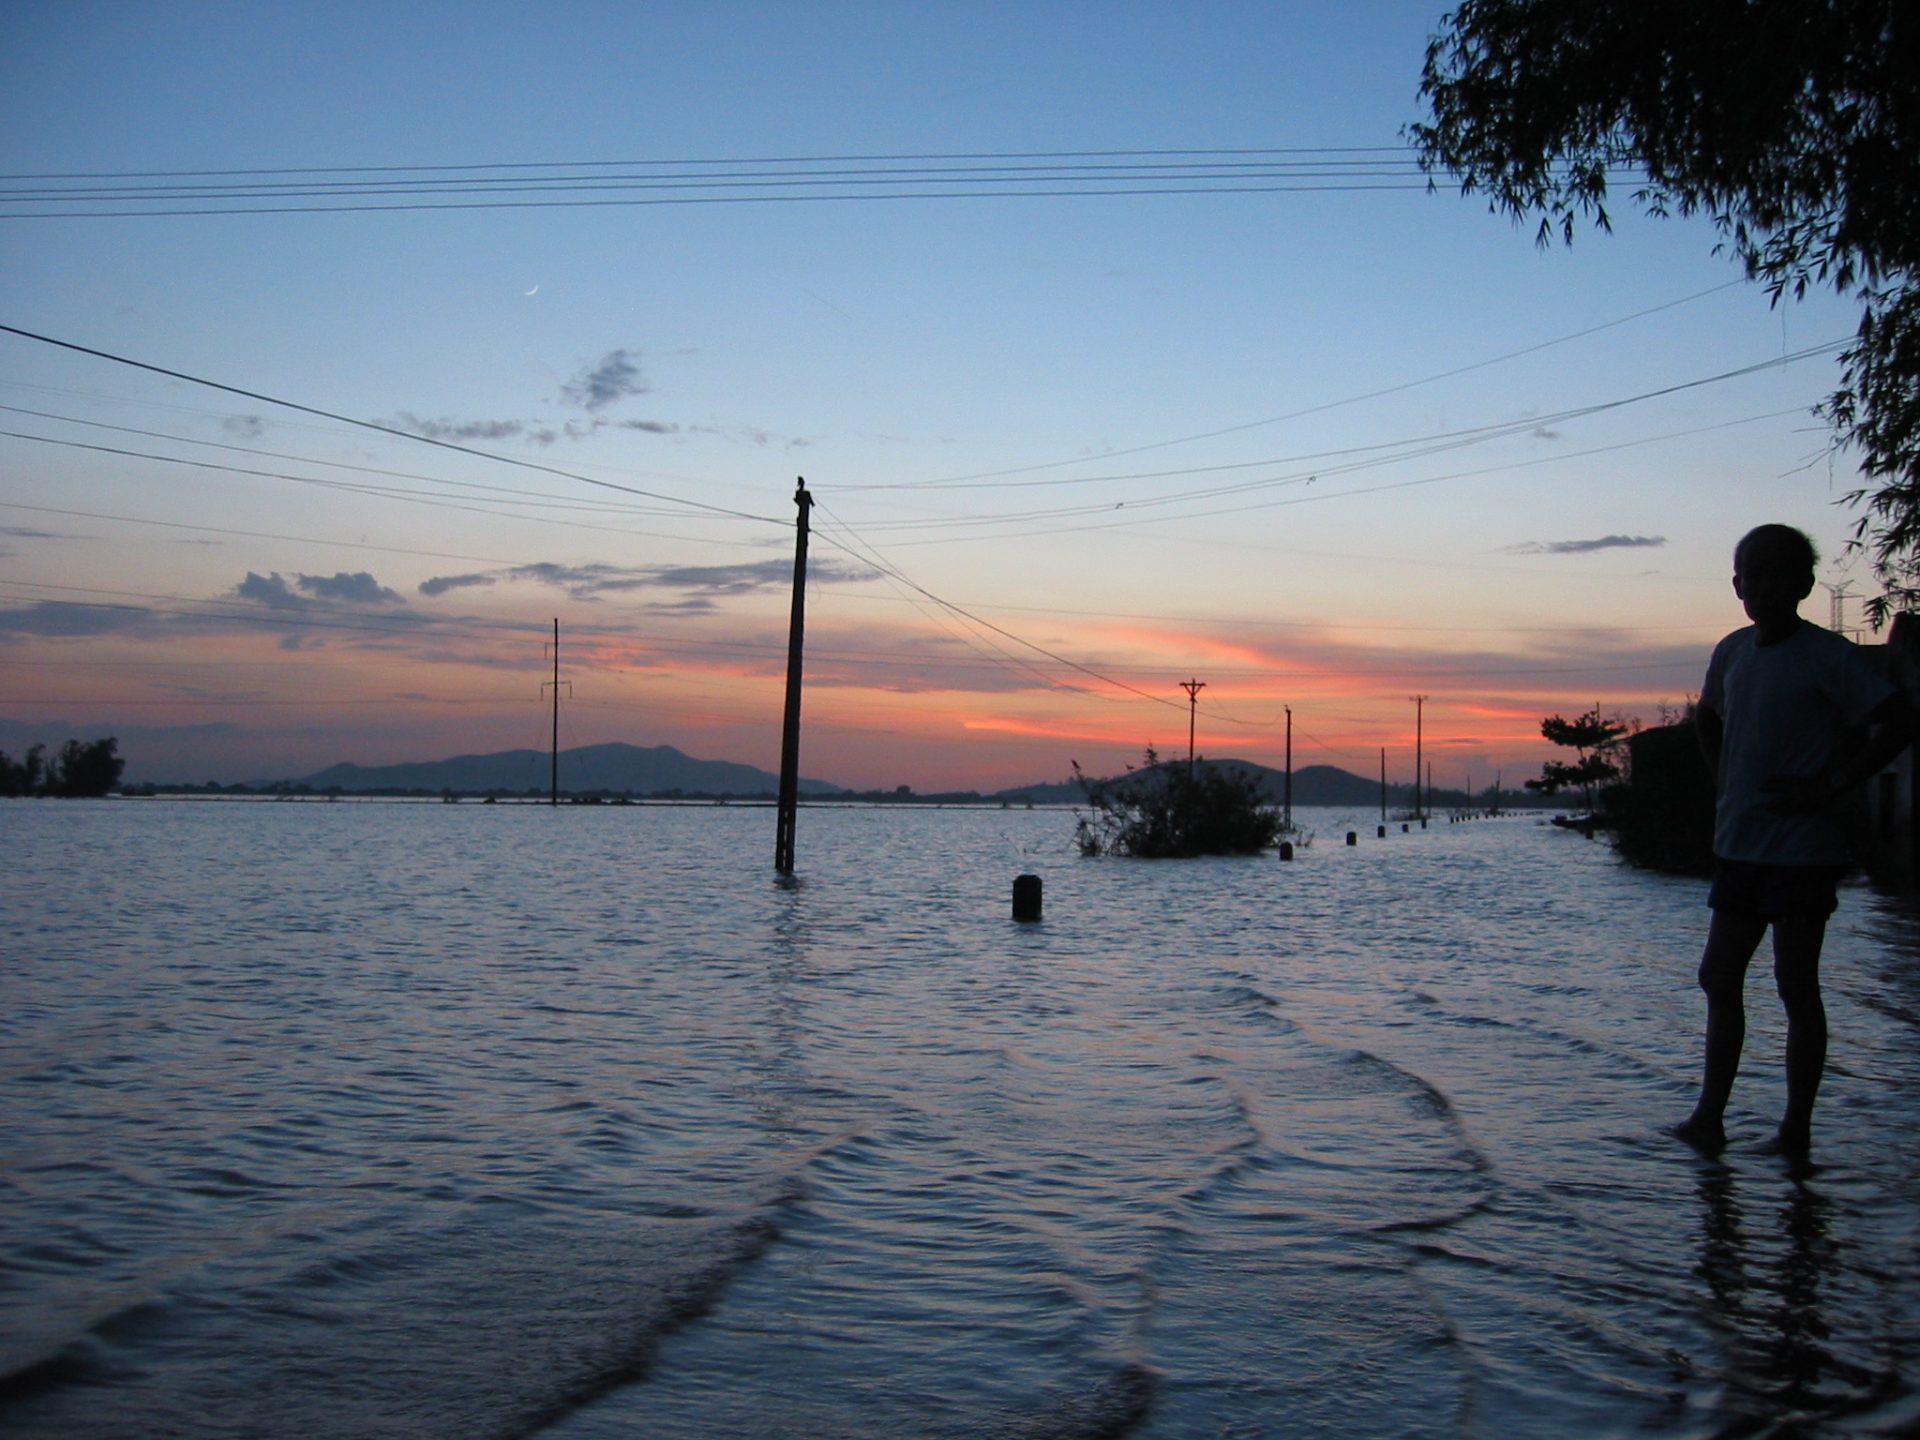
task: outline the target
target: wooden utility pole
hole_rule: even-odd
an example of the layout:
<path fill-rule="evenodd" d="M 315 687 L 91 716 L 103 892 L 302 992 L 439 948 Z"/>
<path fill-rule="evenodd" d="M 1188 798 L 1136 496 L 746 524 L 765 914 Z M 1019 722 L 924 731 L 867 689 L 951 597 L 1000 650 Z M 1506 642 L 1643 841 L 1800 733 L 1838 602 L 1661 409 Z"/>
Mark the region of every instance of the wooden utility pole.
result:
<path fill-rule="evenodd" d="M 1197 709 L 1197 694 L 1200 689 L 1205 688 L 1205 682 L 1200 682 L 1196 679 L 1190 679 L 1185 682 L 1179 682 L 1184 690 L 1188 693 L 1190 702 L 1189 756 L 1188 767 L 1188 779 L 1190 783 L 1193 775 L 1195 747 L 1195 720 Z"/>
<path fill-rule="evenodd" d="M 797 482 L 795 497 L 797 513 L 795 556 L 776 839 L 775 866 L 780 875 L 792 875 L 794 860 L 794 836 L 797 811 L 798 762 L 807 552 L 811 498 L 801 477 Z"/>
<path fill-rule="evenodd" d="M 1388 817 L 1388 795 L 1386 747 L 1382 746 L 1380 750 L 1380 818 L 1383 827 Z"/>
<path fill-rule="evenodd" d="M 1415 819 L 1424 822 L 1425 816 L 1422 788 L 1422 725 L 1423 707 L 1426 695 L 1422 694 L 1410 697 L 1416 705 L 1416 761 L 1414 785 Z"/>
<path fill-rule="evenodd" d="M 1292 757 L 1292 730 L 1290 706 L 1285 706 L 1286 725 L 1285 736 L 1285 771 L 1283 813 L 1284 823 L 1290 828 L 1292 824 L 1293 786 Z"/>
<path fill-rule="evenodd" d="M 552 724 L 550 748 L 550 805 L 557 806 L 558 800 L 557 771 L 559 700 L 562 683 L 559 678 L 559 622 L 556 616 L 553 623 L 552 660 Z M 542 688 L 548 688 L 548 683 L 543 683 Z"/>

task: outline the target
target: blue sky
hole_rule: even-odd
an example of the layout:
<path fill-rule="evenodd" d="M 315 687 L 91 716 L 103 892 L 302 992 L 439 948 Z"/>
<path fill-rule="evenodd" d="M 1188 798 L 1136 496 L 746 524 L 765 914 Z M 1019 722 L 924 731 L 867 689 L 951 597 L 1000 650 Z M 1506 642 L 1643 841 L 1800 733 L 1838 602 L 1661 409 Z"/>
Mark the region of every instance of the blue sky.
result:
<path fill-rule="evenodd" d="M 805 474 L 818 499 L 806 770 L 851 785 L 998 785 L 1117 765 L 1186 727 L 1180 678 L 1203 677 L 1202 749 L 1275 761 L 1283 707 L 1295 709 L 1297 761 L 1410 770 L 1411 693 L 1427 693 L 1427 744 L 1460 779 L 1538 766 L 1537 716 L 1599 704 L 1650 718 L 1695 690 L 1707 647 L 1742 618 L 1726 585 L 1730 544 L 1753 522 L 1787 519 L 1842 556 L 1855 474 L 1808 412 L 1837 382 L 1830 355 L 1726 377 L 1849 336 L 1853 307 L 1827 295 L 1775 309 L 1695 222 L 1642 220 L 1622 196 L 1615 233 L 1548 250 L 1474 198 L 1397 188 L 34 218 L 81 202 L 13 200 L 0 209 L 0 323 L 342 415 L 449 436 L 565 475 L 485 462 L 0 334 L 2 428 L 0 485 L 0 749 L 77 730 L 121 734 L 135 777 L 244 779 L 541 742 L 542 632 L 562 619 L 575 689 L 563 744 L 620 739 L 771 766 L 776 757 L 793 480 Z M 16 3 L 0 22 L 0 147 L 10 190 L 80 184 L 21 176 L 325 170 L 640 162 L 676 175 L 702 161 L 984 155 L 999 169 L 1095 152 L 1286 151 L 1344 174 L 1360 159 L 1396 165 L 1437 5 L 129 6 Z M 810 193 L 874 192 L 870 173 Z M 1864 568 L 1822 573 L 1865 594 Z M 295 188 L 332 175 L 256 175 Z"/>

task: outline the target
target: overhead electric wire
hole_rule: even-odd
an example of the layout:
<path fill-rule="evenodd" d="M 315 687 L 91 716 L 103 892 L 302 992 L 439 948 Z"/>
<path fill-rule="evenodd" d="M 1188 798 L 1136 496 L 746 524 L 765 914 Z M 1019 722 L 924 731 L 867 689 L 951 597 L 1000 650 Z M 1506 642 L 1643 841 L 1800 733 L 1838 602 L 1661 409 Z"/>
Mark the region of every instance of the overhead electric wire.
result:
<path fill-rule="evenodd" d="M 1177 709 L 1182 708 L 1170 699 L 1152 694 L 1042 646 L 933 593 L 904 573 L 863 540 L 858 542 L 864 554 L 858 553 L 848 545 L 823 534 L 823 539 L 844 553 L 882 569 L 885 574 L 951 613 L 962 616 L 974 624 L 1103 684 L 1130 693 L 1143 699 Z"/>
<path fill-rule="evenodd" d="M 0 429 L 0 437 L 193 468 L 260 478 L 277 479 L 321 489 L 376 496 L 421 505 L 498 518 L 509 518 L 556 526 L 589 530 L 597 534 L 620 534 L 652 539 L 683 540 L 687 537 L 577 520 L 570 520 L 458 502 L 447 497 L 318 477 L 229 465 L 213 461 L 167 455 Z M 553 500 L 539 502 L 558 508 L 577 508 L 564 502 Z"/>
<path fill-rule="evenodd" d="M 1490 367 L 1596 334 L 1749 283 L 1739 278 L 1584 329 L 1438 373 L 1306 407 L 1256 421 L 1243 422 L 1204 432 L 1112 450 L 1091 458 L 1084 456 L 930 480 L 841 487 L 850 493 L 863 490 L 930 488 L 988 488 L 975 482 L 1091 463 L 1102 463 L 1125 456 L 1184 445 L 1269 426 L 1403 392 Z M 1025 482 L 1032 484 L 1075 483 L 1065 480 Z"/>
<path fill-rule="evenodd" d="M 587 476 L 560 468 L 419 434 L 182 372 L 1 323 L 0 332 L 265 403 L 421 444 L 629 494 L 693 510 L 773 525 L 785 524 L 777 519 Z"/>
<path fill-rule="evenodd" d="M 816 499 L 813 506 L 847 536 L 846 541 L 837 541 L 826 535 L 828 543 L 874 567 L 887 582 L 924 613 L 944 624 L 948 615 L 965 620 L 979 629 L 977 622 L 963 611 L 953 609 L 915 586 L 922 599 L 904 593 L 910 584 L 891 567 L 885 559 Z M 986 661 L 1000 669 L 1010 665 L 1036 677 L 1049 689 L 1061 689 L 1078 694 L 1094 694 L 1061 681 L 1023 659 L 1006 651 L 990 637 L 982 637 L 982 642 L 996 653 Z M 964 644 L 974 649 L 974 640 L 966 632 L 951 632 Z"/>
<path fill-rule="evenodd" d="M 1478 468 L 1384 483 L 1259 501 L 1255 503 L 1143 518 L 1109 519 L 1099 523 L 1053 525 L 1032 529 L 893 540 L 897 546 L 925 546 L 1138 528 L 1167 521 L 1189 521 L 1304 504 L 1335 501 L 1559 463 L 1800 413 L 1799 406 L 1724 422 Z M 1418 456 L 1393 457 L 1366 465 L 1352 465 L 1301 477 L 1278 477 L 1271 485 L 1311 484 L 1323 475 L 1348 473 Z M 940 522 L 883 522 L 875 528 L 937 528 Z M 1115 508 L 1147 508 L 1130 501 L 1121 506 L 1081 507 L 1080 514 L 1111 514 Z M 1230 546 L 1240 542 L 1212 538 L 1209 545 Z M 973 523 L 959 518 L 949 524 Z M 1018 523 L 1009 516 L 1002 523 Z"/>
<path fill-rule="evenodd" d="M 676 160 L 525 162 L 490 164 L 0 175 L 0 219 L 121 218 L 209 215 L 894 200 L 929 200 L 1432 190 L 1433 181 L 1407 146 L 971 153 Z M 1638 178 L 1638 171 L 1616 169 L 1616 182 Z"/>
<path fill-rule="evenodd" d="M 685 512 L 622 504 L 614 501 L 560 501 L 549 492 L 517 488 L 319 458 L 158 431 L 22 407 L 0 404 L 0 412 L 25 415 L 74 425 L 242 454 L 289 461 L 396 479 L 410 479 L 443 486 L 534 500 L 562 508 L 592 510 L 598 513 L 677 516 Z M 121 452 L 135 455 L 147 452 Z M 275 472 L 242 472 L 264 474 Z"/>

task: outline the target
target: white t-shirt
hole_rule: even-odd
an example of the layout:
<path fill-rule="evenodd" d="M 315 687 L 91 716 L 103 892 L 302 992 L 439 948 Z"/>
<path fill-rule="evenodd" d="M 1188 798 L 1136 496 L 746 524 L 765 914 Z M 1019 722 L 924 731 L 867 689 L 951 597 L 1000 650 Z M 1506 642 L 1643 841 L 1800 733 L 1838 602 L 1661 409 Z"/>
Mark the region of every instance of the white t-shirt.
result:
<path fill-rule="evenodd" d="M 1699 704 L 1722 717 L 1723 741 L 1718 774 L 1714 852 L 1722 859 L 1780 865 L 1845 865 L 1850 859 L 1844 825 L 1834 810 L 1787 815 L 1771 807 L 1762 795 L 1765 782 L 1784 777 L 1821 777 L 1847 753 L 1847 731 L 1864 725 L 1875 709 L 1894 693 L 1891 685 L 1847 638 L 1804 621 L 1787 638 L 1762 646 L 1752 625 L 1727 635 L 1711 656 Z"/>

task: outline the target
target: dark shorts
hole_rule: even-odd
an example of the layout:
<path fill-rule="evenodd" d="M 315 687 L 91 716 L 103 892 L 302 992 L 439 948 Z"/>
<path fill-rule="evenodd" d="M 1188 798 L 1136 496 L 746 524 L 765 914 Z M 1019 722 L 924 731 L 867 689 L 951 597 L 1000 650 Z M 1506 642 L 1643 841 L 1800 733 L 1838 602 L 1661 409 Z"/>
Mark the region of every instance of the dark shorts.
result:
<path fill-rule="evenodd" d="M 1714 910 L 1750 916 L 1768 921 L 1791 917 L 1828 918 L 1837 908 L 1837 883 L 1847 872 L 1844 866 L 1783 866 L 1717 859 L 1707 904 Z"/>

